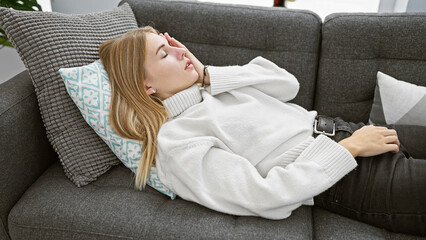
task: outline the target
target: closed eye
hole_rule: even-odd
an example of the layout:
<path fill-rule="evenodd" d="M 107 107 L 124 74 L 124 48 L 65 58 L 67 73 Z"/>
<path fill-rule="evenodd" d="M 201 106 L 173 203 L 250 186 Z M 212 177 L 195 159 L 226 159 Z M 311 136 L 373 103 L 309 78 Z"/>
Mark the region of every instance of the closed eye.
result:
<path fill-rule="evenodd" d="M 164 49 L 165 47 L 166 46 L 170 47 L 170 45 L 168 41 L 166 41 L 166 44 L 163 44 Z M 166 54 L 161 58 L 163 59 L 167 57 L 168 56 L 167 51 Z"/>

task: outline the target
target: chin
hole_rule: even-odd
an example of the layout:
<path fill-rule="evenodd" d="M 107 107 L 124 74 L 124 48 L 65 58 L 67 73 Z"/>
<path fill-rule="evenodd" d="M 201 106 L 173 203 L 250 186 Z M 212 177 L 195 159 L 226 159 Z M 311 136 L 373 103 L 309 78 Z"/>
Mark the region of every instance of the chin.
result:
<path fill-rule="evenodd" d="M 199 75 L 198 74 L 195 74 L 194 78 L 193 76 L 193 83 L 197 83 L 198 79 L 199 79 Z"/>

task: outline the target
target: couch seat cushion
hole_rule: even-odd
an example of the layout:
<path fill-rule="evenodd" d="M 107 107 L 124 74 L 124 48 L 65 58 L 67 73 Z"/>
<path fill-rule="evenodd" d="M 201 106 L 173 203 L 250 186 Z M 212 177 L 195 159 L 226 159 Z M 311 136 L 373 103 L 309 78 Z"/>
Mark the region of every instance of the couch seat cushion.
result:
<path fill-rule="evenodd" d="M 12 239 L 139 239 L 143 237 L 151 239 L 179 238 L 186 239 L 212 238 L 255 239 L 312 239 L 311 207 L 302 207 L 293 212 L 292 216 L 287 219 L 279 221 L 268 220 L 257 217 L 238 217 L 219 213 L 190 202 L 177 198 L 173 200 L 149 187 L 143 192 L 133 190 L 133 176 L 130 170 L 121 164 L 113 168 L 94 182 L 84 187 L 79 188 L 66 178 L 59 162 L 56 162 L 28 189 L 11 211 L 9 217 L 9 232 Z"/>

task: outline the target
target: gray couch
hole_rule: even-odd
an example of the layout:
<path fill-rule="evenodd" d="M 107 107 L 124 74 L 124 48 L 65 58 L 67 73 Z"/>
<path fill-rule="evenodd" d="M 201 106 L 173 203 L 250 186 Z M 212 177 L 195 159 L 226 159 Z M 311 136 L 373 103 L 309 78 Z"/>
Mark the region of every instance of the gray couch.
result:
<path fill-rule="evenodd" d="M 146 191 L 140 192 L 133 189 L 133 177 L 130 170 L 121 165 L 114 167 L 96 181 L 84 187 L 78 188 L 66 177 L 56 154 L 47 139 L 41 118 L 33 85 L 27 72 L 22 72 L 0 86 L 0 219 L 0 239 L 257 239 L 426 239 L 402 234 L 396 234 L 337 215 L 317 207 L 300 207 L 287 220 L 275 221 L 254 217 L 239 217 L 219 213 L 179 198 L 173 200 L 148 187 Z M 399 79 L 410 80 L 420 80 L 426 86 L 426 14 L 334 14 L 327 17 L 324 22 L 314 13 L 307 11 L 175 1 L 146 1 L 124 0 L 130 4 L 140 25 L 152 25 L 162 32 L 166 31 L 181 41 L 205 64 L 214 65 L 243 64 L 260 55 L 273 61 L 295 75 L 301 83 L 301 89 L 294 102 L 328 116 L 339 116 L 348 121 L 367 122 L 373 98 L 377 71 L 382 71 Z"/>

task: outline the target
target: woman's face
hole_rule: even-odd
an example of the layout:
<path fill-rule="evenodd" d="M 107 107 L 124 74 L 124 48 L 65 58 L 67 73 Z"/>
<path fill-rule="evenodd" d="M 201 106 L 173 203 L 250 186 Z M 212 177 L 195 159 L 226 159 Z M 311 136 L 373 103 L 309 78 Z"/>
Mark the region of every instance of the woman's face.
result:
<path fill-rule="evenodd" d="M 167 40 L 163 35 L 159 35 L 152 33 L 148 33 L 146 37 L 147 43 L 145 63 L 145 86 L 148 94 L 152 94 L 152 89 L 156 89 L 156 96 L 163 100 L 173 95 L 178 92 L 190 87 L 198 80 L 198 74 L 192 64 L 188 67 L 186 66 L 191 62 L 185 55 L 187 49 L 170 46 Z"/>

